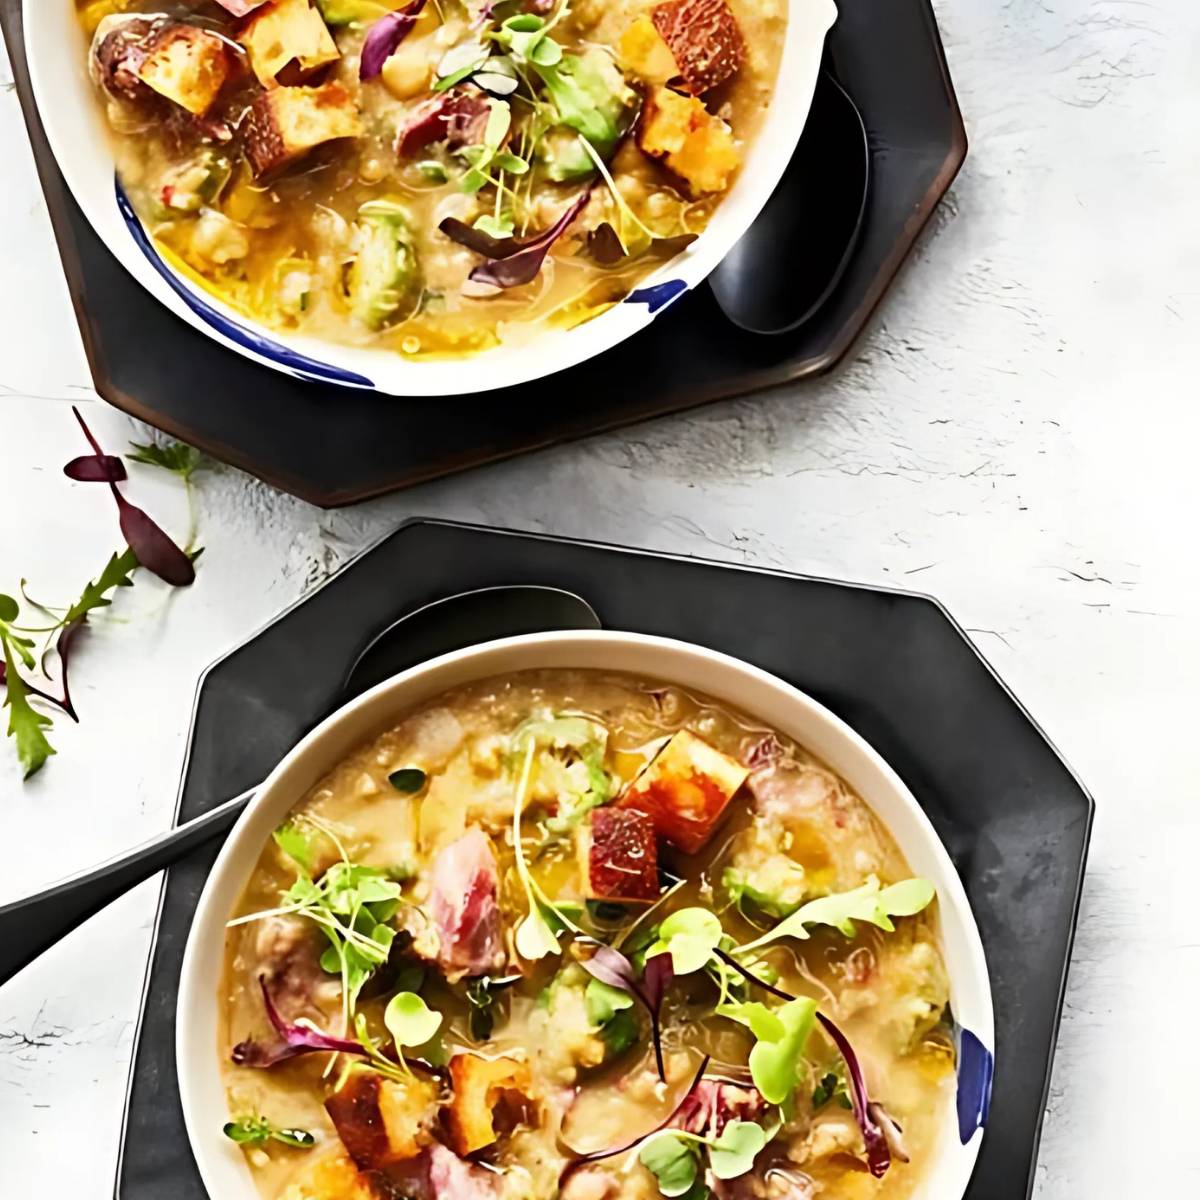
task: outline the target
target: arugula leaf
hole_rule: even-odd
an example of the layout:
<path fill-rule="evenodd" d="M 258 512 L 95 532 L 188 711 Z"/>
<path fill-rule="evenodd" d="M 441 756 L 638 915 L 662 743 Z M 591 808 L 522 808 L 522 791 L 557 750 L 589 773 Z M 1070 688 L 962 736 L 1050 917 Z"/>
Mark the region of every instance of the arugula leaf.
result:
<path fill-rule="evenodd" d="M 672 1132 L 665 1132 L 653 1136 L 646 1141 L 638 1155 L 639 1160 L 657 1179 L 660 1193 L 665 1197 L 683 1197 L 697 1181 L 699 1173 L 699 1157 L 696 1145 Z"/>
<path fill-rule="evenodd" d="M 81 595 L 67 611 L 62 620 L 62 626 L 69 626 L 83 619 L 92 611 L 111 605 L 112 601 L 108 593 L 119 587 L 133 587 L 131 575 L 140 564 L 133 550 L 127 547 L 123 552 L 114 552 L 97 578 L 86 585 Z"/>
<path fill-rule="evenodd" d="M 244 1117 L 236 1121 L 227 1123 L 223 1128 L 224 1135 L 239 1145 L 263 1145 L 271 1140 L 295 1148 L 309 1149 L 316 1144 L 316 1139 L 312 1133 L 299 1129 L 279 1128 L 275 1126 L 265 1117 Z"/>
<path fill-rule="evenodd" d="M 760 1038 L 750 1053 L 749 1064 L 754 1084 L 769 1103 L 783 1105 L 790 1101 L 799 1083 L 799 1070 L 803 1060 L 803 1053 L 816 1018 L 817 1003 L 810 998 L 802 997 L 786 1003 L 773 1012 L 783 1027 L 783 1036 L 776 1038 Z"/>
<path fill-rule="evenodd" d="M 185 483 L 189 481 L 194 473 L 206 465 L 206 460 L 199 450 L 180 442 L 171 441 L 164 443 L 150 443 L 142 444 L 131 442 L 132 451 L 126 455 L 132 461 L 161 468 L 179 476 Z"/>
<path fill-rule="evenodd" d="M 709 1164 L 714 1176 L 722 1180 L 734 1179 L 751 1171 L 756 1156 L 765 1146 L 767 1139 L 766 1131 L 758 1124 L 742 1120 L 735 1120 L 728 1123 L 719 1135 L 709 1143 Z"/>
<path fill-rule="evenodd" d="M 53 724 L 50 717 L 34 709 L 29 703 L 27 686 L 18 672 L 13 655 L 13 635 L 5 631 L 0 636 L 4 654 L 6 695 L 5 706 L 9 708 L 8 736 L 14 737 L 18 758 L 24 772 L 24 779 L 32 777 L 55 752 L 45 735 L 44 730 Z"/>
<path fill-rule="evenodd" d="M 895 927 L 890 918 L 894 916 L 910 916 L 921 912 L 934 899 L 935 889 L 929 881 L 916 877 L 881 889 L 879 880 L 872 875 L 862 887 L 850 891 L 818 898 L 803 905 L 766 934 L 736 949 L 738 955 L 749 953 L 783 937 L 793 937 L 803 941 L 810 938 L 806 926 L 812 924 L 826 924 L 837 928 L 848 938 L 856 935 L 855 921 L 864 921 L 890 933 Z"/>

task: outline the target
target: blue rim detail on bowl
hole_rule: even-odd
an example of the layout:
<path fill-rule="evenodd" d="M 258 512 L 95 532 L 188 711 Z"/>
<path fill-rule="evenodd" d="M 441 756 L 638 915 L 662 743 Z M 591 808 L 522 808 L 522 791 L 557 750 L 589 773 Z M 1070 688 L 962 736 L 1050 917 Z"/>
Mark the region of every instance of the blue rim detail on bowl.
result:
<path fill-rule="evenodd" d="M 626 298 L 626 303 L 645 303 L 650 314 L 656 314 L 688 290 L 687 284 L 678 278 L 634 290 Z"/>
<path fill-rule="evenodd" d="M 279 343 L 255 333 L 231 320 L 187 288 L 156 251 L 120 182 L 115 179 L 115 191 L 118 208 L 134 241 L 156 271 L 195 314 L 229 340 L 261 357 L 268 359 L 309 380 L 371 389 L 375 386 L 371 380 L 360 374 L 326 364 L 291 350 Z"/>
<path fill-rule="evenodd" d="M 985 1127 L 989 1112 L 994 1070 L 994 1057 L 975 1034 L 966 1028 L 956 1027 L 957 1056 L 957 1082 L 956 1105 L 960 1140 L 965 1146 L 977 1131 Z"/>

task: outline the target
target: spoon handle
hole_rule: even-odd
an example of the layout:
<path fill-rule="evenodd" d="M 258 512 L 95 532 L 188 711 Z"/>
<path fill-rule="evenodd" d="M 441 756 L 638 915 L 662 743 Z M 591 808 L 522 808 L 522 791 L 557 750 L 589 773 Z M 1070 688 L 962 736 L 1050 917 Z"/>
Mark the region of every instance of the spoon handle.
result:
<path fill-rule="evenodd" d="M 253 788 L 198 817 L 178 826 L 105 863 L 54 884 L 39 893 L 0 906 L 0 985 L 7 981 L 56 942 L 128 890 L 176 862 L 198 846 L 228 831 L 254 794 Z"/>

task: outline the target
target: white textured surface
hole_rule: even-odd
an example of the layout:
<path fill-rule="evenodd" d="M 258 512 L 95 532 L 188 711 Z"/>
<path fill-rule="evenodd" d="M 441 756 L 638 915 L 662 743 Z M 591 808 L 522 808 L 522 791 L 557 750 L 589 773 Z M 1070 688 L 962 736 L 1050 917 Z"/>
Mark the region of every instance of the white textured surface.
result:
<path fill-rule="evenodd" d="M 1200 434 L 1192 359 L 1200 331 L 1200 252 L 1194 191 L 1200 175 L 1200 8 L 1189 0 L 966 1 L 941 7 L 942 27 L 973 145 L 964 173 L 851 365 L 830 381 L 635 429 L 423 488 L 345 513 L 323 514 L 226 469 L 200 480 L 199 518 L 206 550 L 196 587 L 168 599 L 142 584 L 95 626 L 74 667 L 82 725 L 55 729 L 59 755 L 25 788 L 6 749 L 0 756 L 0 823 L 6 848 L 1 900 L 103 857 L 162 827 L 171 811 L 197 672 L 398 519 L 423 512 L 870 581 L 915 585 L 944 599 L 1094 791 L 1099 811 L 1039 1170 L 1039 1198 L 1200 1195 L 1200 1173 L 1191 1150 L 1200 1044 L 1194 1035 L 1200 952 L 1190 900 L 1199 830 L 1193 738 L 1200 661 L 1195 450 Z M 0 992 L 0 1196 L 107 1196 L 155 890 L 148 886 L 104 914 Z M 58 468 L 81 448 L 65 401 L 88 395 L 88 380 L 15 99 L 0 91 L 0 145 L 7 168 L 0 202 L 0 532 L 0 589 L 11 590 L 23 574 L 47 598 L 71 594 L 117 543 L 113 513 L 97 494 L 65 482 Z M 178 529 L 187 520 L 172 487 L 139 470 L 131 490 Z M 114 448 L 131 433 L 124 417 L 93 404 L 88 417 Z"/>

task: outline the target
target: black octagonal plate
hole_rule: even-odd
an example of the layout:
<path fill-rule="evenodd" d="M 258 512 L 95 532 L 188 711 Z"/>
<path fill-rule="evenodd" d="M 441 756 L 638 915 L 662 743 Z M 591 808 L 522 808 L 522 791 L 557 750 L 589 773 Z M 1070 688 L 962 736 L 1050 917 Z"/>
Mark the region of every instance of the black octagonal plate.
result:
<path fill-rule="evenodd" d="M 328 506 L 349 503 L 469 467 L 595 432 L 826 371 L 839 361 L 857 337 L 965 158 L 966 138 L 929 0 L 839 0 L 840 15 L 828 42 L 827 64 L 861 108 L 870 138 L 872 181 L 860 242 L 840 284 L 814 318 L 794 333 L 765 338 L 741 332 L 725 320 L 706 285 L 686 295 L 639 335 L 588 364 L 520 388 L 463 397 L 406 399 L 297 381 L 250 362 L 208 340 L 159 304 L 108 253 L 69 196 L 45 140 L 31 94 L 21 28 L 21 0 L 0 0 L 0 15 L 18 89 L 96 388 L 105 399 L 127 412 L 312 503 Z M 813 121 L 797 153 L 812 164 L 813 177 L 828 177 L 842 153 Z M 814 189 L 796 221 L 820 230 L 823 189 Z"/>
<path fill-rule="evenodd" d="M 1022 1200 L 1030 1191 L 1091 823 L 1092 801 L 1055 750 L 942 607 L 928 597 L 644 552 L 439 522 L 413 522 L 385 539 L 208 671 L 199 686 L 178 817 L 189 818 L 256 783 L 330 706 L 356 656 L 373 635 L 400 616 L 448 595 L 483 587 L 533 583 L 567 589 L 588 600 L 606 627 L 682 638 L 724 651 L 778 674 L 828 706 L 877 748 L 911 788 L 950 851 L 969 895 L 985 945 L 995 996 L 997 1056 L 991 1111 L 969 1200 Z M 134 1056 L 116 1194 L 119 1200 L 203 1200 L 204 1194 L 184 1133 L 175 1072 L 174 1018 L 180 967 L 190 918 L 215 852 L 205 852 L 172 869 L 164 890 Z"/>

